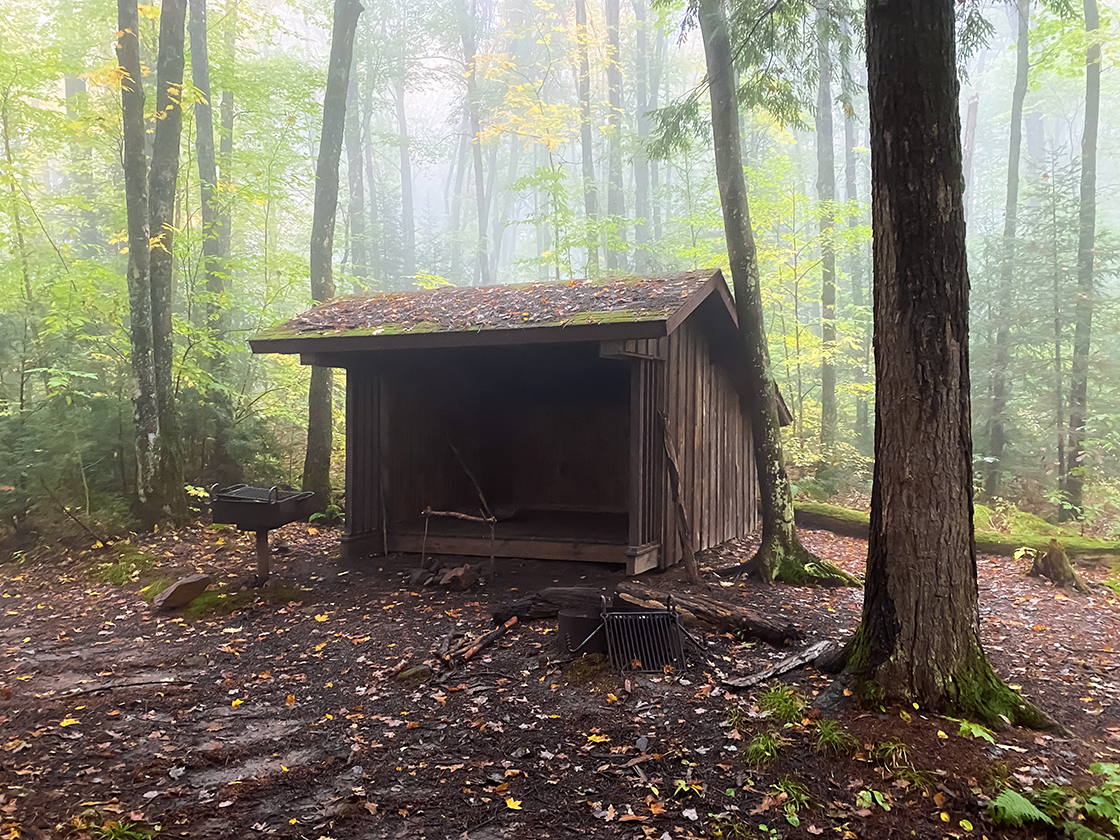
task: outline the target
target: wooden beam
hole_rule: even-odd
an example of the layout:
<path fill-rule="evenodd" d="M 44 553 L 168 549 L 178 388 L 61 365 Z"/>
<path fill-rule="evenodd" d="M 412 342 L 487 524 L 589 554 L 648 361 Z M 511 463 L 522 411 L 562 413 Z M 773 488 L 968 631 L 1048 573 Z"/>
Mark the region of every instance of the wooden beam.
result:
<path fill-rule="evenodd" d="M 592 543 L 569 541 L 523 539 L 495 539 L 493 546 L 494 555 L 498 557 L 627 564 L 627 546 L 620 544 Z M 428 553 L 490 557 L 490 540 L 486 538 L 452 537 L 433 536 L 429 534 L 426 546 Z M 388 540 L 389 551 L 420 553 L 423 535 L 390 533 Z"/>

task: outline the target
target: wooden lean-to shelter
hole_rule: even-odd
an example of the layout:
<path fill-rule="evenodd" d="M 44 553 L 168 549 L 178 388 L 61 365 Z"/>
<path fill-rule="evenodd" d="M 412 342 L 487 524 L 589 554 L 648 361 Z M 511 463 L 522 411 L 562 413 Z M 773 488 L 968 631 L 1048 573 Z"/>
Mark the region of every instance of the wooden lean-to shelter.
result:
<path fill-rule="evenodd" d="M 547 282 L 489 287 L 443 287 L 426 291 L 334 299 L 252 339 L 253 352 L 300 354 L 302 363 L 346 370 L 346 517 L 342 551 L 352 557 L 398 551 L 491 556 L 625 563 L 629 574 L 673 564 L 682 558 L 669 486 L 662 428 L 667 421 L 680 468 L 683 500 L 696 551 L 750 532 L 756 526 L 756 482 L 744 364 L 733 302 L 719 270 L 646 278 L 624 277 L 595 281 Z M 482 516 L 480 493 L 496 519 L 492 542 L 489 524 L 446 516 L 423 516 L 426 509 Z"/>

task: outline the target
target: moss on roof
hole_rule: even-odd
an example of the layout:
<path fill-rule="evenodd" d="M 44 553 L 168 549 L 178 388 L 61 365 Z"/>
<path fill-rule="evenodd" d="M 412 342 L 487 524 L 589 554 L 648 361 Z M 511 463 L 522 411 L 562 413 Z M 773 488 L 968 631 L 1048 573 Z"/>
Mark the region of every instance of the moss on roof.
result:
<path fill-rule="evenodd" d="M 502 285 L 486 287 L 441 287 L 434 290 L 336 298 L 257 335 L 257 340 L 328 337 L 388 335 L 550 327 L 602 323 L 644 322 L 667 319 L 712 277 L 714 270 L 675 273 L 661 277 L 612 277 L 597 281 L 583 280 Z"/>

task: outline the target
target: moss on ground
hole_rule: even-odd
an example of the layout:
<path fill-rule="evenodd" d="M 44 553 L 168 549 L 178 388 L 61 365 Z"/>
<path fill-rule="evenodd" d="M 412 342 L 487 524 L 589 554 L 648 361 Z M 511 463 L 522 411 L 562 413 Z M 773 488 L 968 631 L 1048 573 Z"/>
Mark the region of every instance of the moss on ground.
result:
<path fill-rule="evenodd" d="M 110 550 L 114 556 L 114 560 L 96 565 L 93 570 L 93 574 L 98 580 L 120 586 L 136 579 L 143 573 L 151 569 L 157 564 L 158 560 L 155 556 L 142 551 L 130 543 L 123 542 L 112 545 Z"/>
<path fill-rule="evenodd" d="M 977 552 L 1012 556 L 1021 547 L 1044 551 L 1049 547 L 1050 539 L 1057 538 L 1069 556 L 1085 554 L 1109 554 L 1120 555 L 1120 543 L 1083 537 L 1048 523 L 1034 515 L 1019 512 L 1011 518 L 1011 523 L 1020 523 L 1024 529 L 1006 533 L 976 528 L 975 534 Z M 835 505 L 798 501 L 795 505 L 798 521 L 802 527 L 820 527 L 845 535 L 866 539 L 869 531 L 869 514 Z M 977 526 L 991 522 L 991 509 L 984 509 L 985 513 L 976 519 Z"/>

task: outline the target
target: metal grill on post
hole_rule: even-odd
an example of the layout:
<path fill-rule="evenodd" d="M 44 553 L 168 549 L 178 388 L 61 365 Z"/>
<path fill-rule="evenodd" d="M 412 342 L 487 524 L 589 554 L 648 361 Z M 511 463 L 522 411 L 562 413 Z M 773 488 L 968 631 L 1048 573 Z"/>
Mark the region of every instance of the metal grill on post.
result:
<path fill-rule="evenodd" d="M 608 609 L 606 599 L 602 599 L 602 616 L 611 664 L 618 671 L 661 672 L 667 667 L 679 668 L 684 662 L 682 632 L 677 611 L 670 596 L 667 600 L 667 608 L 662 610 L 615 611 Z"/>

